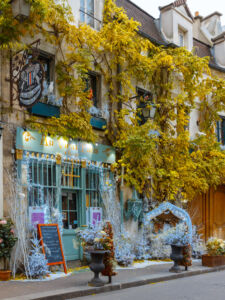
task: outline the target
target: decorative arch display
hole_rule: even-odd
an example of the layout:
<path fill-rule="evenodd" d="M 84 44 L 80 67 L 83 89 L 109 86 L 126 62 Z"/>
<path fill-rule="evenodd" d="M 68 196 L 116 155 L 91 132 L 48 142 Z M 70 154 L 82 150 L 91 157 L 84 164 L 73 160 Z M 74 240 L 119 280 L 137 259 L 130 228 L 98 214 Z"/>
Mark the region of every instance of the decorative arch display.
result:
<path fill-rule="evenodd" d="M 186 223 L 188 228 L 188 232 L 190 244 L 192 243 L 192 224 L 191 219 L 188 213 L 184 210 L 168 202 L 164 202 L 150 212 L 145 215 L 144 222 L 146 224 L 156 217 L 169 210 L 172 214 L 178 218 Z"/>

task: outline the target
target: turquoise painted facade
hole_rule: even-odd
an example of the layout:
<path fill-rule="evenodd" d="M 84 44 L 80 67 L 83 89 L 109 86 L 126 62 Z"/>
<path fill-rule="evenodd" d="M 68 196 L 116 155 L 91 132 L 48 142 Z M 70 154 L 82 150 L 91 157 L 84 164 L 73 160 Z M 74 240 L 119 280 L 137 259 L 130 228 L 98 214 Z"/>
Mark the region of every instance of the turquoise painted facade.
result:
<path fill-rule="evenodd" d="M 36 207 L 41 208 L 45 207 L 49 214 L 47 222 L 54 222 L 54 212 L 59 211 L 62 215 L 62 225 L 63 223 L 62 238 L 66 260 L 74 260 L 82 258 L 82 250 L 75 234 L 75 228 L 83 226 L 87 224 L 86 215 L 87 207 L 101 207 L 100 182 L 100 169 L 106 181 L 113 176 L 110 170 L 110 164 L 115 161 L 115 152 L 112 147 L 104 145 L 94 145 L 89 143 L 74 141 L 67 141 L 61 138 L 56 138 L 44 137 L 40 133 L 33 131 L 28 131 L 18 128 L 16 139 L 16 148 L 22 153 L 22 157 L 17 160 L 18 177 L 22 186 L 27 188 L 27 196 L 29 207 Z"/>

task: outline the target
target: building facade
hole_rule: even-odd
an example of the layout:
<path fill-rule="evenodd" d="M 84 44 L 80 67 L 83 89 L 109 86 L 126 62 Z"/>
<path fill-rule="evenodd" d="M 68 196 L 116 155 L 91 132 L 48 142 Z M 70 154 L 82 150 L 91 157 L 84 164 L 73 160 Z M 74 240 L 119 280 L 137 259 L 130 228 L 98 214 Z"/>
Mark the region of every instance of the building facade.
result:
<path fill-rule="evenodd" d="M 61 107 L 61 101 L 55 80 L 55 65 L 61 57 L 53 46 L 40 38 L 26 37 L 26 41 L 38 54 L 38 65 L 35 61 L 30 65 L 25 62 L 29 55 L 24 51 L 11 55 L 10 59 L 2 53 L 0 57 L 1 71 L 0 95 L 1 99 L 1 123 L 3 128 L 0 144 L 0 216 L 10 214 L 6 199 L 10 193 L 9 176 L 14 177 L 13 169 L 18 177 L 18 183 L 25 198 L 30 225 L 34 227 L 37 222 L 56 222 L 60 224 L 62 232 L 65 255 L 67 260 L 73 260 L 80 259 L 82 252 L 76 237 L 74 229 L 100 220 L 103 214 L 102 207 L 103 195 L 102 191 L 106 188 L 116 184 L 115 176 L 111 171 L 111 164 L 115 162 L 115 149 L 105 141 L 104 127 L 107 123 L 108 117 L 105 97 L 106 89 L 98 72 L 90 72 L 87 81 L 87 85 L 92 91 L 93 104 L 91 124 L 98 135 L 98 144 L 92 144 L 82 141 L 45 136 L 24 127 L 24 122 L 30 115 L 37 116 L 41 119 L 52 116 L 59 116 Z M 193 16 L 188 7 L 186 1 L 176 1 L 166 6 L 160 8 L 160 17 L 156 19 L 128 0 L 116 0 L 117 5 L 123 7 L 128 15 L 141 23 L 139 33 L 157 45 L 185 47 L 191 51 L 195 46 L 195 51 L 200 57 L 209 56 L 211 71 L 224 79 L 225 69 L 224 53 L 225 49 L 225 37 L 220 21 L 221 14 L 217 12 L 204 18 L 197 14 Z M 199 212 L 193 216 L 194 223 L 201 226 L 201 230 L 205 237 L 215 234 L 224 238 L 223 224 L 225 224 L 224 204 L 225 196 L 224 187 L 220 187 L 217 191 L 210 190 L 209 194 L 193 202 L 190 209 Z M 104 1 L 92 0 L 70 1 L 77 24 L 84 22 L 97 31 L 101 27 Z M 136 199 L 137 211 L 141 213 L 140 201 L 134 191 L 122 186 L 120 195 L 114 195 L 121 210 L 121 224 L 124 216 L 123 211 L 125 202 L 131 198 Z M 189 128 L 191 138 L 195 136 L 199 131 L 198 125 L 199 115 L 197 111 L 192 111 L 190 118 Z M 218 139 L 224 143 L 225 139 L 224 120 L 225 114 L 221 111 L 221 121 L 218 125 Z M 139 216 L 134 216 L 133 221 L 126 222 L 126 227 L 132 232 L 137 232 L 138 228 L 137 221 Z M 14 94 L 16 76 L 20 76 L 21 94 Z M 43 77 L 45 78 L 41 92 L 37 83 Z M 137 93 L 143 93 L 144 86 L 137 86 Z M 32 86 L 32 90 L 26 90 L 26 85 Z M 18 65 L 22 67 L 16 75 Z M 26 106 L 20 106 L 22 101 Z"/>

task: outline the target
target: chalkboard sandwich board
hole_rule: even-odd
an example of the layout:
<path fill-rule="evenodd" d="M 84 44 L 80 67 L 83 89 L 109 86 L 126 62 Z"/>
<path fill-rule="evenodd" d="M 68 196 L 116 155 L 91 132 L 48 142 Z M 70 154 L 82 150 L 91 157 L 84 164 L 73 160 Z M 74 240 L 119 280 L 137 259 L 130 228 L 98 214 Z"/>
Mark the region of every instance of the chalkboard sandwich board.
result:
<path fill-rule="evenodd" d="M 63 264 L 65 274 L 67 271 L 64 257 L 61 239 L 58 224 L 38 224 L 38 233 L 41 240 L 41 243 L 43 251 L 48 262 L 47 264 L 50 265 L 54 265 Z"/>

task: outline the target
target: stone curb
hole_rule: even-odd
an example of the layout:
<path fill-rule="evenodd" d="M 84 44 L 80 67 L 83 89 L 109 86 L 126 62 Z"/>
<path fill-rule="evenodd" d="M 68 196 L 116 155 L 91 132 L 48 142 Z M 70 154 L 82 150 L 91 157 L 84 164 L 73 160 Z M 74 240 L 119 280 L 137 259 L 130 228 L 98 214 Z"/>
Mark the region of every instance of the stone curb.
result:
<path fill-rule="evenodd" d="M 102 293 L 119 290 L 134 287 L 165 281 L 188 277 L 202 274 L 221 271 L 225 270 L 225 264 L 224 266 L 209 268 L 193 271 L 188 271 L 180 273 L 167 275 L 168 276 L 159 276 L 154 278 L 150 278 L 147 276 L 141 277 L 137 280 L 133 280 L 128 282 L 120 283 L 114 283 L 110 285 L 104 285 L 106 286 L 96 288 L 92 287 L 86 287 L 86 289 L 70 288 L 72 289 L 62 290 L 63 289 L 58 290 L 41 293 L 27 295 L 21 296 L 14 298 L 8 298 L 4 300 L 64 300 L 79 297 Z"/>

